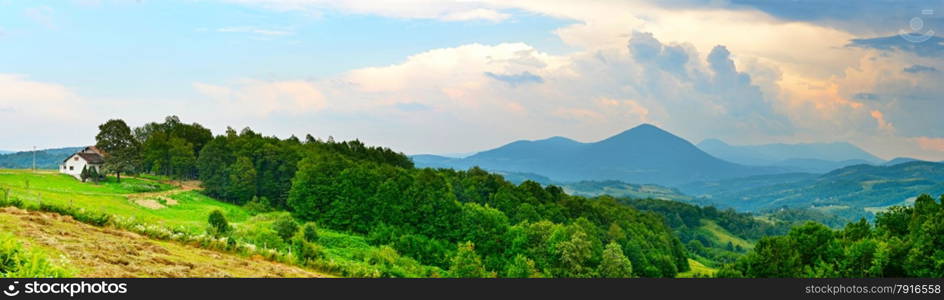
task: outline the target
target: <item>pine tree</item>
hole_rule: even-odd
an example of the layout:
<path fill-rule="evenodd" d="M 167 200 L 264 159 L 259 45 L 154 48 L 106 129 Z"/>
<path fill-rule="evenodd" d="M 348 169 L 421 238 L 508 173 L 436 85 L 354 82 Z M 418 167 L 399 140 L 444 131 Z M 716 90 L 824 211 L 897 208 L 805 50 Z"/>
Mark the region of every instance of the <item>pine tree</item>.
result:
<path fill-rule="evenodd" d="M 83 168 L 81 172 L 80 173 L 80 178 L 83 183 L 87 181 L 87 180 L 90 176 L 90 173 L 87 167 L 88 166 L 83 166 Z"/>

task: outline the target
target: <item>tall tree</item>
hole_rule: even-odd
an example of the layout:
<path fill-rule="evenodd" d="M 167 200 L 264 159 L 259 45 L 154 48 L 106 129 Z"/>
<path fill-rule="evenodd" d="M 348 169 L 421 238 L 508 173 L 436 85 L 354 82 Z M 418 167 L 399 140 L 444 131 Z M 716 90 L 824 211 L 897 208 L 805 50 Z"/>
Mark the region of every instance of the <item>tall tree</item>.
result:
<path fill-rule="evenodd" d="M 121 173 L 134 170 L 137 162 L 139 147 L 137 140 L 134 137 L 131 130 L 123 120 L 119 119 L 112 119 L 99 126 L 100 131 L 96 137 L 96 147 L 105 152 L 105 159 L 104 168 L 109 171 L 116 173 L 117 181 L 120 182 Z"/>
<path fill-rule="evenodd" d="M 632 276 L 632 266 L 630 261 L 623 253 L 622 247 L 618 244 L 614 242 L 610 242 L 603 251 L 601 264 L 600 264 L 598 272 L 601 277 L 608 278 L 628 278 Z"/>

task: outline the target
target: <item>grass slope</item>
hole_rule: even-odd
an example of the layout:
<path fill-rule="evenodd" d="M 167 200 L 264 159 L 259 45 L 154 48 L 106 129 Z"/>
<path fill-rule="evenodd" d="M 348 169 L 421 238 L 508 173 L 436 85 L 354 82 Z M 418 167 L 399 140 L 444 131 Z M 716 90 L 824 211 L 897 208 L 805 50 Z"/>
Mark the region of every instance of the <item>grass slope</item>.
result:
<path fill-rule="evenodd" d="M 753 249 L 753 244 L 746 240 L 736 236 L 732 234 L 723 228 L 713 221 L 704 219 L 702 221 L 702 226 L 698 229 L 706 231 L 716 238 L 719 243 L 723 245 L 731 242 L 735 246 L 739 246 L 745 249 Z"/>
<path fill-rule="evenodd" d="M 677 278 L 687 278 L 706 277 L 710 277 L 714 275 L 717 271 L 717 269 L 706 266 L 700 262 L 696 260 L 692 259 L 688 259 L 689 265 L 691 270 L 689 271 L 677 274 Z"/>
<path fill-rule="evenodd" d="M 192 247 L 173 242 L 155 240 L 133 233 L 106 227 L 97 227 L 77 222 L 70 217 L 50 213 L 34 212 L 13 208 L 0 208 L 0 227 L 3 231 L 12 233 L 19 240 L 33 248 L 41 249 L 52 257 L 55 263 L 75 269 L 75 276 L 82 277 L 295 277 L 324 277 L 325 275 L 287 265 Z"/>
<path fill-rule="evenodd" d="M 125 224 L 138 224 L 168 232 L 185 232 L 197 235 L 205 234 L 208 214 L 216 209 L 222 211 L 243 242 L 251 242 L 255 248 L 285 251 L 287 246 L 277 236 L 271 226 L 274 219 L 285 212 L 264 213 L 255 215 L 242 207 L 218 201 L 194 190 L 196 183 L 183 183 L 178 187 L 158 177 L 122 178 L 121 184 L 111 178 L 99 184 L 82 183 L 72 177 L 54 172 L 0 169 L 0 200 L 7 190 L 11 199 L 17 199 L 28 205 L 49 204 L 65 207 L 80 208 L 90 212 L 108 214 Z M 80 264 L 79 274 L 91 276 L 195 276 L 202 277 L 233 276 L 308 276 L 308 274 L 278 270 L 268 273 L 236 269 L 228 270 L 216 265 L 209 265 L 199 270 L 169 269 L 162 267 L 158 261 L 175 265 L 216 259 L 227 256 L 223 253 L 194 247 L 184 248 L 172 242 L 152 240 L 140 243 L 134 249 L 118 247 L 109 259 L 125 259 L 112 261 L 97 257 L 103 250 L 87 249 L 79 258 L 89 260 Z M 443 273 L 438 268 L 421 265 L 414 260 L 399 255 L 391 248 L 370 245 L 364 237 L 318 228 L 323 257 L 308 266 L 318 271 L 349 277 L 436 277 Z M 139 237 L 122 240 L 119 236 L 125 234 L 135 237 L 135 233 L 111 234 L 107 231 L 78 241 L 58 239 L 56 231 L 38 231 L 26 237 L 34 244 L 42 245 L 66 255 L 75 248 L 103 246 L 107 247 L 136 241 Z M 0 227 L 16 228 L 21 221 L 9 217 L 0 219 Z M 164 248 L 174 255 L 149 253 L 154 245 Z M 67 222 L 54 222 L 50 230 L 78 225 Z M 61 234 L 81 236 L 79 228 L 64 229 Z M 138 269 L 120 268 L 125 263 L 146 266 Z"/>

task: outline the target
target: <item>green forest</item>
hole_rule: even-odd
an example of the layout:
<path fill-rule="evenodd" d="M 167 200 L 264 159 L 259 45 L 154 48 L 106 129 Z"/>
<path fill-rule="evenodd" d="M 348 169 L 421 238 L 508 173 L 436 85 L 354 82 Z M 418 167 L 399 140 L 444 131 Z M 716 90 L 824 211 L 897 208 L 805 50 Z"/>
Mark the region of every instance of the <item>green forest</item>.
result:
<path fill-rule="evenodd" d="M 302 140 L 294 136 L 284 139 L 262 135 L 247 128 L 238 132 L 231 128 L 219 136 L 197 123 L 185 124 L 174 116 L 133 129 L 119 119 L 101 124 L 96 146 L 108 153 L 104 168 L 115 175 L 145 173 L 185 180 L 200 179 L 206 195 L 260 212 L 288 211 L 293 218 L 274 225 L 285 230 L 287 239 L 295 232 L 316 226 L 361 235 L 371 244 L 388 247 L 425 265 L 441 268 L 444 277 L 572 277 L 673 277 L 690 270 L 690 258 L 718 267 L 717 277 L 944 276 L 943 206 L 927 195 L 919 197 L 914 208 L 897 207 L 878 215 L 874 225 L 862 220 L 837 231 L 819 223 L 800 223 L 793 220 L 759 220 L 752 215 L 664 200 L 574 196 L 559 187 L 528 180 L 516 185 L 499 176 L 476 167 L 466 170 L 415 168 L 409 157 L 387 148 L 368 146 L 359 141 L 320 140 L 307 134 Z M 288 245 L 301 254 L 317 248 L 317 237 L 305 237 Z M 212 216 L 215 234 L 226 234 L 225 216 Z"/>

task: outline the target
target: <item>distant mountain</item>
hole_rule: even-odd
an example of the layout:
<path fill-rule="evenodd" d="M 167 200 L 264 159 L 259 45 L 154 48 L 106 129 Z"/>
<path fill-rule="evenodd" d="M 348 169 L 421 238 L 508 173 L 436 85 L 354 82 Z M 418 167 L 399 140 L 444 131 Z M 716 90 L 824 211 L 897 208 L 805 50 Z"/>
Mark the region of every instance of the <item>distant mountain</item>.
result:
<path fill-rule="evenodd" d="M 854 145 L 843 142 L 829 143 L 773 144 L 742 146 L 731 145 L 717 139 L 707 139 L 697 145 L 700 149 L 718 158 L 745 165 L 778 167 L 794 172 L 801 172 L 824 173 L 839 168 L 860 164 L 880 164 L 884 161 Z"/>
<path fill-rule="evenodd" d="M 653 125 L 644 124 L 601 141 L 590 143 L 583 143 L 562 137 L 555 137 L 533 141 L 516 141 L 495 149 L 484 151 L 462 159 L 428 155 L 412 156 L 418 167 L 445 167 L 465 169 L 475 166 L 494 171 L 540 174 L 558 182 L 573 182 L 587 180 L 616 180 L 638 184 L 653 184 L 670 185 L 702 180 L 713 180 L 777 172 L 781 169 L 752 167 L 731 163 L 714 157 L 702 151 L 689 142 Z"/>
<path fill-rule="evenodd" d="M 846 209 L 851 208 L 875 212 L 892 205 L 906 204 L 914 197 L 922 193 L 927 193 L 936 196 L 944 194 L 944 164 L 930 162 L 915 161 L 887 166 L 857 165 L 838 169 L 822 175 L 808 174 L 783 174 L 759 176 L 688 184 L 678 187 L 682 192 L 701 198 L 717 205 L 751 211 L 766 210 L 783 207 L 834 209 Z"/>
<path fill-rule="evenodd" d="M 5 154 L 12 153 L 15 151 L 12 151 L 0 150 L 0 155 Z"/>
<path fill-rule="evenodd" d="M 906 157 L 897 157 L 884 163 L 881 165 L 889 166 L 916 161 L 924 161 L 922 160 Z"/>
<path fill-rule="evenodd" d="M 85 147 L 69 147 L 63 148 L 37 150 L 35 155 L 36 163 L 36 167 L 40 169 L 57 169 L 60 163 L 70 155 Z M 23 151 L 21 152 L 9 153 L 0 155 L 0 168 L 25 169 L 32 168 L 33 160 L 34 156 L 32 151 Z"/>

